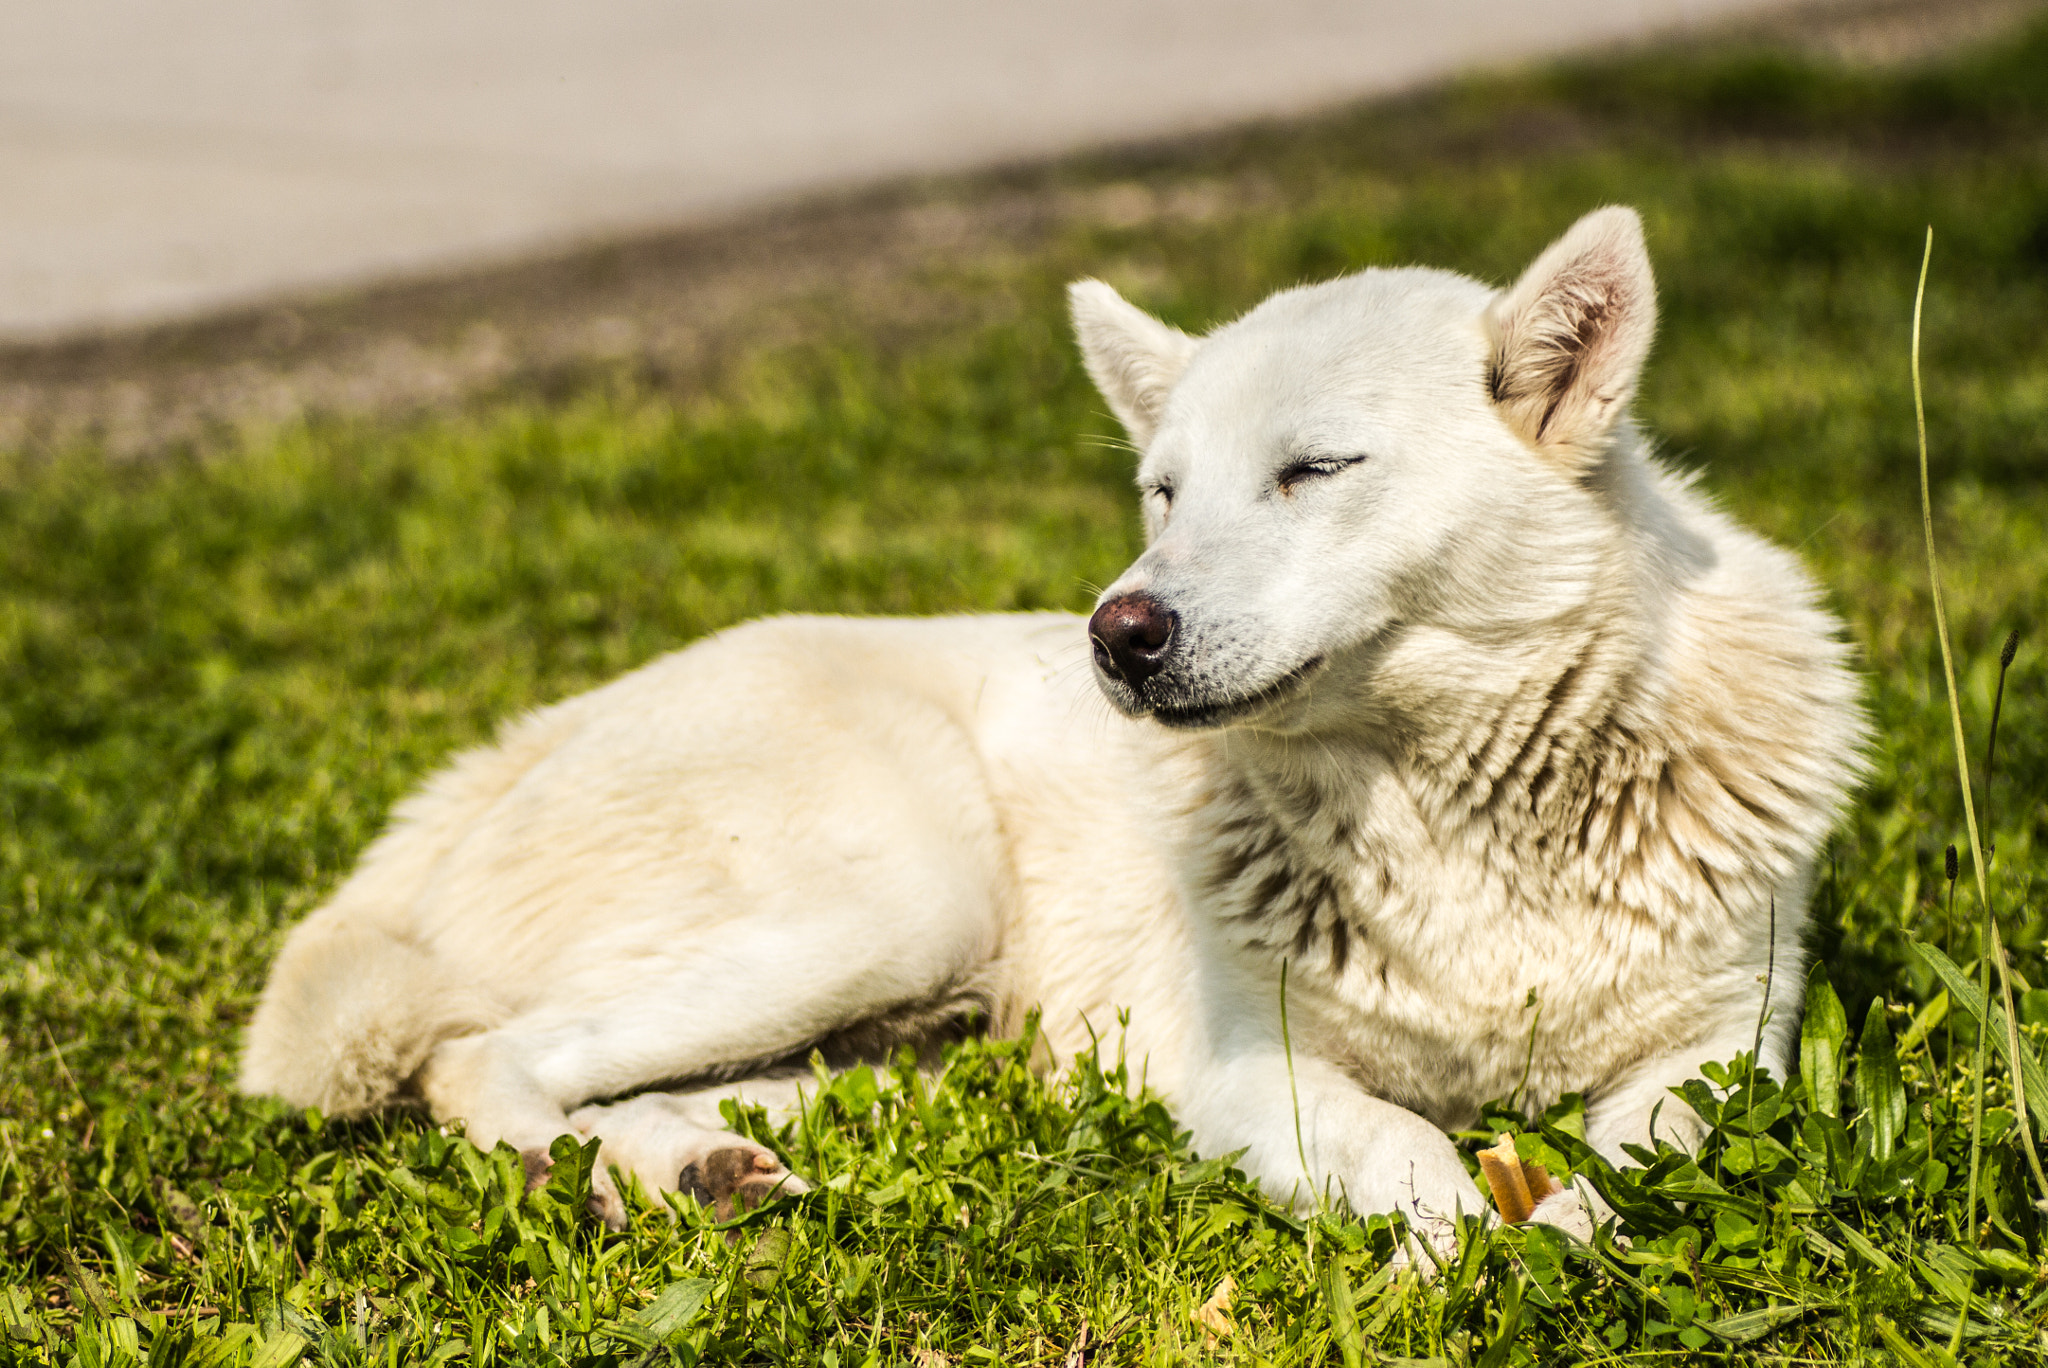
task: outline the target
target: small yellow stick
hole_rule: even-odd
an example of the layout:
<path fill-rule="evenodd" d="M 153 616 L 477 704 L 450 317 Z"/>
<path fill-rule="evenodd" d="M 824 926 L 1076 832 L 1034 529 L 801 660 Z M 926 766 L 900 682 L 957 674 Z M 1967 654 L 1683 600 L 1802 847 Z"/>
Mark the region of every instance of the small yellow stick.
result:
<path fill-rule="evenodd" d="M 1522 1224 L 1541 1201 L 1563 1189 L 1541 1165 L 1524 1165 L 1516 1151 L 1512 1136 L 1502 1133 L 1494 1148 L 1478 1151 L 1478 1160 L 1502 1219 L 1509 1224 Z"/>

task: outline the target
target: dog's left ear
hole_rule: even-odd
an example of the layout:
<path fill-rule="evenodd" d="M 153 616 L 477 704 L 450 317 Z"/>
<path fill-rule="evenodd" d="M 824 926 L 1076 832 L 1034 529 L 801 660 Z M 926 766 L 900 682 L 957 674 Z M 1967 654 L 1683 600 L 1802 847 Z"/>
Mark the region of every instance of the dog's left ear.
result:
<path fill-rule="evenodd" d="M 1491 396 L 1512 428 L 1527 442 L 1575 472 L 1589 468 L 1600 456 L 1605 439 L 1631 398 L 1654 335 L 1656 310 L 1654 281 L 1638 213 L 1613 205 L 1587 214 L 1545 251 L 1489 309 L 1486 320 L 1493 345 L 1490 376 Z"/>

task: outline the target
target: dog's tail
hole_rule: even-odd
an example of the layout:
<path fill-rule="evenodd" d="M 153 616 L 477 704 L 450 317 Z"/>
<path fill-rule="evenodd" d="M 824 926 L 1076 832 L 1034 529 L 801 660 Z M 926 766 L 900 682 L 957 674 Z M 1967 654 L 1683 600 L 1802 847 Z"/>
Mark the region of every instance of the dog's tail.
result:
<path fill-rule="evenodd" d="M 487 1027 L 477 994 L 452 987 L 447 971 L 426 950 L 342 906 L 329 906 L 296 928 L 281 951 L 247 1032 L 238 1087 L 244 1094 L 273 1096 L 338 1117 L 360 1116 L 391 1101 L 441 1040 Z"/>
<path fill-rule="evenodd" d="M 404 1089 L 440 1041 L 499 1025 L 503 1007 L 407 932 L 409 919 L 399 910 L 412 903 L 440 860 L 524 774 L 579 724 L 578 700 L 530 715 L 505 729 L 497 744 L 463 754 L 395 810 L 391 826 L 363 855 L 353 877 L 287 937 L 247 1031 L 238 1086 L 245 1094 L 274 1096 L 339 1117 L 362 1115 L 388 1103 Z"/>

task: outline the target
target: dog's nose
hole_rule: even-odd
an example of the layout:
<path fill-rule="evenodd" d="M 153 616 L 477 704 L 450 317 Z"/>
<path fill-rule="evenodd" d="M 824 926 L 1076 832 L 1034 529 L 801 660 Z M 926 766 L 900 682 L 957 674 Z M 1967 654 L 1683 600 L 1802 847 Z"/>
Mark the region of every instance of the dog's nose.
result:
<path fill-rule="evenodd" d="M 1161 670 L 1178 625 L 1178 615 L 1149 595 L 1141 592 L 1120 595 L 1101 604 L 1090 618 L 1089 631 L 1096 662 L 1105 673 L 1136 689 Z"/>

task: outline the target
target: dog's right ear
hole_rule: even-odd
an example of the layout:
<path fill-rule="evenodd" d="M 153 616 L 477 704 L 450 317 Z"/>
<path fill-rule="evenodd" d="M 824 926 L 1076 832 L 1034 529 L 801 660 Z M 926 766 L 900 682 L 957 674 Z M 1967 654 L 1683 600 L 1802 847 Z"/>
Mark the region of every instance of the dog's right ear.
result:
<path fill-rule="evenodd" d="M 1111 286 L 1095 278 L 1073 282 L 1067 290 L 1073 324 L 1087 371 L 1134 444 L 1142 448 L 1151 440 L 1167 396 L 1199 345 L 1198 340 L 1131 305 Z"/>
<path fill-rule="evenodd" d="M 1611 206 L 1587 214 L 1537 258 L 1514 286 L 1495 301 L 1486 318 L 1494 346 L 1489 382 L 1493 400 L 1511 427 L 1530 445 L 1578 473 L 1599 459 L 1609 434 L 1631 398 L 1651 344 L 1656 322 L 1655 286 L 1639 216 L 1630 208 Z"/>

